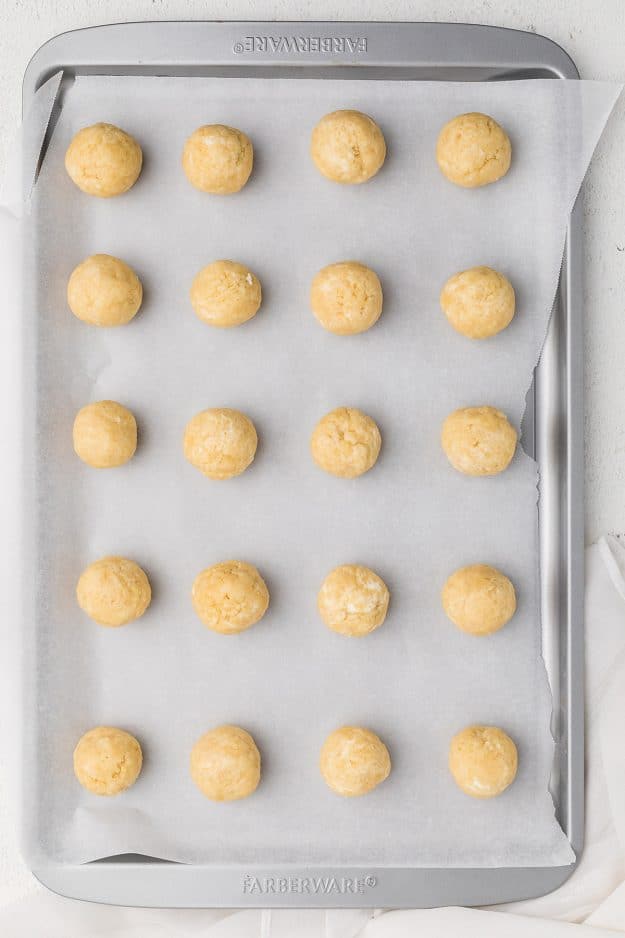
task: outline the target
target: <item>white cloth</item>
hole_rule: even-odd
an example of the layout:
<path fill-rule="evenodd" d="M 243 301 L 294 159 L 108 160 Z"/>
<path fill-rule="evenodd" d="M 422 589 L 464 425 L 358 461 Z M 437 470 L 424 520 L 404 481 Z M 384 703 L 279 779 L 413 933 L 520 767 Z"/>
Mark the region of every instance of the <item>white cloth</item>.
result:
<path fill-rule="evenodd" d="M 546 938 L 605 938 L 625 934 L 625 748 L 623 744 L 623 716 L 625 712 L 625 543 L 609 535 L 587 550 L 586 587 L 586 631 L 587 789 L 586 845 L 580 864 L 571 878 L 556 892 L 541 898 L 485 910 L 455 908 L 371 913 L 363 911 L 273 911 L 143 910 L 101 906 L 64 899 L 43 890 L 0 911 L 0 935 L 12 938 L 193 938 L 360 938 L 406 938 L 417 934 L 429 938 Z"/>

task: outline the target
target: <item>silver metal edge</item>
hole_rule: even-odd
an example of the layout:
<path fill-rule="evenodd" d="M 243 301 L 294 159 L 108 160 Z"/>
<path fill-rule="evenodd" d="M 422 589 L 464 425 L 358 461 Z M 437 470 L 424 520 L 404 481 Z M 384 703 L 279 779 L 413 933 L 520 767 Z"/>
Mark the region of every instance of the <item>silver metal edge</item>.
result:
<path fill-rule="evenodd" d="M 563 49 L 548 38 L 529 32 L 480 25 L 427 23 L 289 22 L 199 22 L 151 22 L 119 24 L 85 28 L 60 34 L 47 42 L 33 56 L 24 75 L 23 98 L 27 102 L 47 76 L 59 70 L 114 74 L 134 73 L 167 74 L 168 69 L 187 69 L 226 66 L 272 66 L 373 66 L 394 68 L 435 67 L 440 65 L 441 42 L 445 52 L 445 66 L 477 68 L 486 62 L 490 69 L 500 67 L 508 72 L 518 64 L 524 71 L 545 69 L 563 78 L 579 78 L 575 64 Z M 277 34 L 312 40 L 321 35 L 339 39 L 362 37 L 367 39 L 367 48 L 345 53 L 314 51 L 303 54 L 283 49 L 272 52 L 234 53 L 235 44 L 251 37 Z"/>
<path fill-rule="evenodd" d="M 585 470 L 584 429 L 583 258 L 583 187 L 577 198 L 572 214 L 567 239 L 566 267 L 563 272 L 565 280 L 563 286 L 567 312 L 567 338 L 566 359 L 568 363 L 566 394 L 568 417 L 566 507 L 568 526 L 566 547 L 568 560 L 567 581 L 567 646 L 570 659 L 567 670 L 568 751 L 567 756 L 570 804 L 567 826 L 570 841 L 579 861 L 584 843 L 585 744 L 585 554 L 584 474 Z"/>
<path fill-rule="evenodd" d="M 70 31 L 51 39 L 34 54 L 24 75 L 23 106 L 54 71 L 100 74 L 172 74 L 177 70 L 213 70 L 221 66 L 266 69 L 270 66 L 331 69 L 348 67 L 350 78 L 355 76 L 358 66 L 434 70 L 441 65 L 440 50 L 445 49 L 445 66 L 472 70 L 501 68 L 503 77 L 527 77 L 528 72 L 549 73 L 558 78 L 579 78 L 578 70 L 566 52 L 546 37 L 515 30 L 466 24 L 404 23 L 244 22 L 233 23 L 167 22 L 121 24 Z M 546 894 L 566 880 L 575 867 L 478 869 L 342 868 L 331 869 L 210 867 L 158 862 L 143 857 L 73 866 L 38 863 L 33 875 L 54 892 L 84 900 L 138 906 L 205 907 L 431 907 L 450 904 L 482 905 Z M 568 407 L 566 450 L 566 564 L 564 587 L 567 614 L 566 631 L 569 657 L 560 690 L 567 727 L 566 780 L 568 787 L 563 824 L 578 858 L 583 840 L 583 414 L 581 291 L 581 215 L 579 199 L 571 219 L 559 292 L 566 318 L 566 400 Z M 321 51 L 301 54 L 288 49 L 270 53 L 233 53 L 234 44 L 247 36 L 268 35 L 367 37 L 367 48 L 340 55 Z M 243 891 L 245 875 L 272 880 L 275 891 L 261 894 Z M 348 891 L 306 892 L 303 882 L 317 876 Z M 535 428 L 537 448 L 543 431 L 539 420 Z M 544 393 L 538 376 L 536 395 Z"/>

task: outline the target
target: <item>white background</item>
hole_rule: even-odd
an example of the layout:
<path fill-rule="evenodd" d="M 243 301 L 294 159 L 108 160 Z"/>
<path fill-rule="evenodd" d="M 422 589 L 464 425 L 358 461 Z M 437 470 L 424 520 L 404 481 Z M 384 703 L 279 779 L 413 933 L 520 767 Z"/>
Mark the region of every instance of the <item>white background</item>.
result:
<path fill-rule="evenodd" d="M 428 20 L 478 22 L 535 31 L 546 35 L 563 45 L 576 61 L 583 78 L 625 80 L 625 4 L 620 0 L 535 0 L 483 0 L 479 2 L 445 2 L 441 0 L 342 0 L 341 4 L 324 0 L 286 0 L 271 2 L 244 0 L 217 3 L 203 0 L 0 0 L 0 174 L 20 112 L 21 79 L 29 58 L 42 43 L 60 31 L 107 22 L 149 19 L 259 19 Z M 587 542 L 608 531 L 625 531 L 625 501 L 622 484 L 625 477 L 625 422 L 622 418 L 625 384 L 623 345 L 625 331 L 625 175 L 622 158 L 625 151 L 625 101 L 623 97 L 602 140 L 586 182 L 584 202 L 586 243 L 585 256 L 586 442 Z M 35 889 L 35 884 L 19 860 L 15 846 L 12 812 L 7 793 L 7 766 L 0 761 L 0 904 Z"/>

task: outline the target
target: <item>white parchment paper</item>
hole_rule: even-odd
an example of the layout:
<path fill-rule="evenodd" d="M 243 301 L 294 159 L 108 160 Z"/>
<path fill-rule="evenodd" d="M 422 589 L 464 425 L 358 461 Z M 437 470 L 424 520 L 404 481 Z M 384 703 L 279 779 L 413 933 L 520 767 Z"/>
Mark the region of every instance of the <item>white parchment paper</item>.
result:
<path fill-rule="evenodd" d="M 439 425 L 450 410 L 467 405 L 496 404 L 518 427 L 552 307 L 568 217 L 591 154 L 619 91 L 616 86 L 579 82 L 452 83 L 79 77 L 67 93 L 34 193 L 31 216 L 33 280 L 37 299 L 26 313 L 37 363 L 36 448 L 37 521 L 35 646 L 27 672 L 26 850 L 29 858 L 77 862 L 131 851 L 189 862 L 458 866 L 551 865 L 572 862 L 572 851 L 555 818 L 548 783 L 554 755 L 549 723 L 552 704 L 543 663 L 538 605 L 536 466 L 520 449 L 506 474 L 486 479 L 464 478 L 450 468 L 439 446 Z M 513 141 L 513 169 L 499 184 L 475 192 L 455 188 L 440 175 L 433 154 L 438 129 L 452 115 L 482 109 L 504 124 Z M 388 159 L 379 177 L 359 188 L 335 186 L 317 174 L 307 154 L 311 127 L 329 109 L 363 109 L 381 123 L 388 145 Z M 87 198 L 71 184 L 63 169 L 63 154 L 75 130 L 99 119 L 121 125 L 140 140 L 146 162 L 139 182 L 126 196 L 106 201 Z M 196 620 L 189 597 L 192 580 L 204 566 L 233 556 L 257 564 L 271 589 L 271 610 L 255 628 L 235 638 L 211 634 Z M 222 806 L 205 801 L 188 778 L 189 749 L 201 732 L 224 721 L 250 729 L 263 753 L 263 781 L 255 796 Z M 67 278 L 78 261 L 97 251 L 121 256 L 137 270 L 145 286 L 145 306 L 127 329 L 95 330 L 73 319 L 64 301 Z M 365 335 L 343 339 L 323 332 L 308 309 L 308 289 L 318 268 L 350 257 L 374 267 L 383 282 L 385 305 L 381 321 Z M 492 340 L 474 344 L 453 332 L 438 308 L 438 293 L 448 275 L 478 263 L 505 271 L 517 289 L 517 314 L 510 328 Z M 186 420 L 209 405 L 239 407 L 255 421 L 261 439 L 256 461 L 245 475 L 222 484 L 205 479 L 183 459 L 181 441 Z M 519 609 L 509 626 L 486 640 L 463 635 L 446 620 L 438 600 L 442 582 L 457 565 L 487 561 L 507 571 L 518 589 Z M 155 595 L 147 615 L 125 629 L 107 630 L 92 624 L 75 605 L 74 584 L 86 563 L 111 552 L 133 557 L 148 571 Z M 499 800 L 475 802 L 456 789 L 446 767 L 449 737 L 471 721 L 500 724 L 518 741 L 519 779 Z M 333 635 L 318 620 L 315 595 L 326 572 L 343 562 L 364 562 L 384 576 L 393 596 L 386 625 L 364 640 Z M 245 129 L 255 144 L 255 174 L 241 194 L 227 198 L 204 195 L 191 188 L 179 167 L 182 143 L 195 126 L 218 121 Z M 341 800 L 326 788 L 316 766 L 324 735 L 345 722 L 370 726 L 386 740 L 394 761 L 391 778 L 365 799 Z M 335 480 L 314 467 L 307 450 L 310 432 L 324 412 L 347 403 L 374 416 L 384 439 L 376 469 L 354 481 Z M 116 724 L 136 734 L 145 749 L 144 771 L 134 788 L 114 800 L 88 795 L 72 777 L 72 750 L 81 733 L 95 724 Z M 217 257 L 242 260 L 260 276 L 265 300 L 257 318 L 240 328 L 219 332 L 197 321 L 187 295 L 196 270 Z M 106 397 L 131 407 L 141 428 L 137 456 L 124 468 L 102 472 L 81 465 L 71 449 L 71 424 L 79 406 Z"/>

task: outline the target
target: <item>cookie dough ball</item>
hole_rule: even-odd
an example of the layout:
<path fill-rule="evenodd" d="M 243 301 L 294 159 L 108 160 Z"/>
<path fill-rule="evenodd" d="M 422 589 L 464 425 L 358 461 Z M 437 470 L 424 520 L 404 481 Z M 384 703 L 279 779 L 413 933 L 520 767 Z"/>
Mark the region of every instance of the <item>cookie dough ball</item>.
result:
<path fill-rule="evenodd" d="M 130 460 L 135 452 L 137 444 L 137 426 L 133 414 L 125 407 L 115 401 L 101 401 L 84 406 L 77 414 L 73 426 L 73 443 L 75 451 L 82 461 L 95 468 L 109 468 L 121 466 Z"/>
<path fill-rule="evenodd" d="M 132 187 L 140 175 L 142 164 L 142 149 L 134 138 L 116 126 L 106 123 L 98 123 L 81 130 L 74 136 L 66 152 L 65 159 L 65 167 L 72 181 L 85 193 L 104 198 L 115 196 L 124 193 Z"/>
<path fill-rule="evenodd" d="M 217 480 L 229 479 L 242 473 L 252 462 L 255 456 L 258 439 L 254 425 L 248 417 L 236 410 L 227 408 L 214 408 L 202 411 L 193 417 L 186 426 L 184 437 L 184 454 L 188 461 L 209 478 Z"/>
<path fill-rule="evenodd" d="M 126 625 L 142 616 L 151 603 L 151 587 L 146 574 L 138 564 L 126 558 L 118 556 L 107 556 L 89 565 L 81 575 L 76 588 L 76 595 L 79 606 L 91 619 L 103 626 L 116 627 Z"/>
<path fill-rule="evenodd" d="M 466 728 L 452 738 L 449 753 L 449 768 L 458 786 L 467 794 L 477 798 L 490 798 L 501 794 L 514 780 L 517 772 L 518 758 L 515 743 L 502 729 L 491 726 L 474 725 Z"/>
<path fill-rule="evenodd" d="M 452 466 L 459 472 L 473 476 L 485 476 L 498 474 L 507 468 L 515 453 L 517 441 L 517 433 L 503 413 L 495 408 L 488 406 L 459 409 L 448 416 L 443 423 L 441 434 L 441 441 L 443 449 Z"/>
<path fill-rule="evenodd" d="M 321 174 L 332 181 L 345 184 L 360 184 L 372 178 L 381 168 L 386 156 L 386 144 L 381 130 L 372 118 L 358 111 L 352 110 L 340 110 L 325 115 L 313 129 L 310 151 L 312 159 Z"/>
<path fill-rule="evenodd" d="M 198 318 L 207 324 L 223 328 L 237 326 L 254 317 L 260 307 L 262 299 L 261 285 L 256 276 L 245 266 L 237 262 L 229 260 L 218 260 L 204 267 L 195 277 L 190 292 L 191 304 Z"/>
<path fill-rule="evenodd" d="M 486 266 L 479 266 L 457 273 L 446 282 L 440 295 L 440 305 L 448 320 L 455 330 L 463 335 L 473 339 L 481 339 L 494 336 L 509 325 L 515 315 L 515 292 L 510 282 L 504 275 Z"/>
<path fill-rule="evenodd" d="M 260 620 L 267 610 L 269 603 L 269 593 L 266 585 L 257 569 L 249 563 L 235 560 L 218 563 L 204 570 L 196 577 L 192 589 L 192 600 L 196 613 L 204 624 L 211 629 L 222 634 L 234 634 L 244 631 Z"/>
<path fill-rule="evenodd" d="M 252 794 L 259 785 L 261 773 L 261 759 L 259 751 L 252 736 L 242 728 L 230 725 L 222 725 L 206 733 L 197 741 L 192 750 L 190 760 L 190 772 L 192 780 L 206 797 L 214 801 L 230 801 L 242 799 Z"/>
<path fill-rule="evenodd" d="M 330 412 L 319 421 L 311 437 L 311 453 L 316 464 L 328 473 L 343 478 L 354 478 L 363 474 L 373 467 L 378 457 L 381 446 L 381 437 L 379 429 L 373 419 L 355 408 L 341 407 Z"/>
<path fill-rule="evenodd" d="M 516 596 L 513 584 L 503 573 L 491 566 L 484 564 L 476 564 L 458 569 L 447 580 L 443 588 L 441 596 L 443 607 L 450 620 L 463 631 L 478 636 L 490 634 L 499 630 L 512 618 L 516 609 Z"/>
<path fill-rule="evenodd" d="M 511 162 L 511 143 L 503 128 L 490 116 L 480 113 L 474 112 L 457 116 L 446 124 L 441 130 L 437 141 L 436 156 L 439 167 L 448 180 L 462 187 L 469 188 L 480 187 L 497 181 L 507 173 Z"/>
<path fill-rule="evenodd" d="M 82 736 L 75 748 L 73 755 L 74 772 L 77 779 L 86 790 L 97 795 L 110 796 L 116 795 L 131 787 L 139 776 L 142 766 L 142 749 L 137 739 L 124 730 L 115 727 L 99 726 L 90 730 Z"/>
<path fill-rule="evenodd" d="M 391 769 L 391 762 L 389 753 L 383 742 L 376 734 L 365 728 L 346 726 L 333 731 L 327 738 L 322 748 L 320 758 L 320 771 L 328 786 L 339 795 L 350 797 L 366 794 L 377 786 L 389 776 Z"/>
<path fill-rule="evenodd" d="M 104 254 L 97 254 L 89 257 L 76 267 L 70 277 L 67 289 L 68 304 L 73 314 L 82 321 L 95 326 L 108 327 L 124 325 L 131 321 L 141 306 L 143 293 L 141 282 L 131 267 L 118 258 Z"/>
<path fill-rule="evenodd" d="M 199 127 L 187 140 L 184 147 L 182 161 L 183 169 L 190 183 L 196 188 L 204 192 L 215 194 L 229 194 L 239 192 L 247 182 L 253 168 L 253 146 L 248 137 L 241 131 L 225 125 L 216 124 Z"/>
<path fill-rule="evenodd" d="M 386 617 L 389 603 L 389 591 L 383 580 L 369 568 L 359 565 L 350 564 L 337 567 L 325 578 L 318 595 L 318 609 L 322 619 L 330 629 L 344 635 L 361 637 L 368 634 L 382 625 Z"/>
<path fill-rule="evenodd" d="M 383 298 L 381 284 L 374 271 L 356 261 L 345 261 L 332 264 L 323 268 L 315 277 L 312 283 L 310 297 L 311 307 L 316 318 L 325 329 L 337 335 L 352 335 L 366 331 L 376 323 L 382 311 Z"/>

